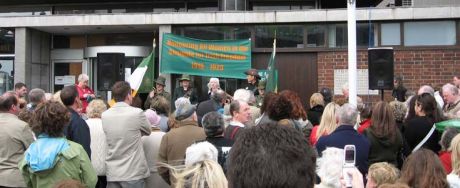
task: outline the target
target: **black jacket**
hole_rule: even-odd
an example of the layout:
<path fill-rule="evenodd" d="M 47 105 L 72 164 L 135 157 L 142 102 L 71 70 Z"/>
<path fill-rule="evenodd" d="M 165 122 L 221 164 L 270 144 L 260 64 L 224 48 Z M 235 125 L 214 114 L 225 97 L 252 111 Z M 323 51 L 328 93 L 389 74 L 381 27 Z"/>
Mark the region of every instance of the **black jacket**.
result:
<path fill-rule="evenodd" d="M 324 107 L 320 105 L 318 105 L 308 110 L 307 115 L 308 119 L 312 124 L 313 126 L 321 124 L 320 123 L 321 117 L 324 110 Z"/>
<path fill-rule="evenodd" d="M 433 125 L 433 122 L 428 117 L 424 116 L 425 117 L 416 116 L 408 121 L 406 124 L 404 132 L 404 137 L 406 140 L 411 151 L 412 150 L 423 140 L 423 139 L 429 132 Z M 436 129 L 425 143 L 424 143 L 422 147 L 431 150 L 437 154 L 440 151 L 441 147 L 439 144 L 440 136 L 439 132 Z"/>
<path fill-rule="evenodd" d="M 234 142 L 231 140 L 221 136 L 219 137 L 207 137 L 206 140 L 212 144 L 217 148 L 218 152 L 218 162 L 222 167 L 225 173 L 227 168 L 226 161 L 228 157 L 229 152 Z"/>
<path fill-rule="evenodd" d="M 197 104 L 198 100 L 198 98 L 195 89 L 189 87 L 187 91 L 185 91 L 183 87 L 177 87 L 179 88 L 175 88 L 173 95 L 173 100 L 171 102 L 173 105 L 174 107 L 174 103 L 178 98 L 183 97 L 189 98 L 191 104 Z"/>
<path fill-rule="evenodd" d="M 64 127 L 64 134 L 68 140 L 74 141 L 75 142 L 79 144 L 84 148 L 88 155 L 88 157 L 91 157 L 91 152 L 90 145 L 91 141 L 90 132 L 89 128 L 87 124 L 80 116 L 77 112 L 72 109 L 68 108 L 71 113 L 71 119 L 68 125 Z"/>
<path fill-rule="evenodd" d="M 363 133 L 368 139 L 371 145 L 368 158 L 369 158 L 369 166 L 374 163 L 381 162 L 387 162 L 397 166 L 397 153 L 402 149 L 403 145 L 403 139 L 401 134 L 397 128 L 396 133 L 396 137 L 393 139 L 388 136 L 386 137 L 377 137 L 368 127 Z"/>

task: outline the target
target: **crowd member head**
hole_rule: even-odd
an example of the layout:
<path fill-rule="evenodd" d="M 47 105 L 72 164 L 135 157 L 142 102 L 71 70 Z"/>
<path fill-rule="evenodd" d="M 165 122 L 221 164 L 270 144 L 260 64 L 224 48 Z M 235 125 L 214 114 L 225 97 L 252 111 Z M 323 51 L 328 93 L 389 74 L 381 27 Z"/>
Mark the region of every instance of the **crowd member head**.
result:
<path fill-rule="evenodd" d="M 250 112 L 250 108 L 248 104 L 246 102 L 238 100 L 234 100 L 230 105 L 230 113 L 232 117 L 232 120 L 238 122 L 243 123 L 243 124 L 251 120 Z"/>
<path fill-rule="evenodd" d="M 454 104 L 459 100 L 460 100 L 459 92 L 457 87 L 449 83 L 442 86 L 442 95 L 445 103 L 450 105 Z"/>
<path fill-rule="evenodd" d="M 246 76 L 247 75 L 246 79 L 247 78 L 248 83 L 254 84 L 256 82 L 260 79 L 260 77 L 257 70 L 255 69 L 250 69 L 246 71 L 245 72 Z"/>
<path fill-rule="evenodd" d="M 207 85 L 208 89 L 208 92 L 210 92 L 214 91 L 221 88 L 220 87 L 219 79 L 214 77 L 212 79 L 211 77 Z"/>
<path fill-rule="evenodd" d="M 28 90 L 27 92 L 27 87 L 24 83 L 20 82 L 19 82 L 15 84 L 14 87 L 15 94 L 20 98 L 24 98 L 27 94 Z"/>
<path fill-rule="evenodd" d="M 213 111 L 214 112 L 210 112 L 205 115 L 202 120 L 202 124 L 207 137 L 213 137 L 222 136 L 225 128 L 224 120 L 222 115 L 220 113 Z"/>
<path fill-rule="evenodd" d="M 398 180 L 399 176 L 399 171 L 397 168 L 390 164 L 386 162 L 378 162 L 380 163 L 375 163 L 370 166 L 368 171 L 366 188 L 376 188 L 385 183 L 389 183 L 393 184 L 394 183 Z"/>
<path fill-rule="evenodd" d="M 186 74 L 183 74 L 181 78 L 179 79 L 180 83 L 183 88 L 187 88 L 190 87 L 190 76 Z"/>
<path fill-rule="evenodd" d="M 78 86 L 82 88 L 83 88 L 83 89 L 88 87 L 89 77 L 87 74 L 80 74 L 78 77 Z"/>
<path fill-rule="evenodd" d="M 410 97 L 408 100 L 407 106 L 406 104 L 408 110 L 405 118 L 405 122 L 406 122 L 415 117 L 416 115 L 415 110 L 415 106 L 417 98 L 417 95 L 413 95 L 415 96 Z"/>
<path fill-rule="evenodd" d="M 403 83 L 402 78 L 401 76 L 396 76 L 394 79 L 394 88 L 403 87 Z"/>
<path fill-rule="evenodd" d="M 249 187 L 254 188 L 277 187 L 293 188 L 296 187 L 305 187 L 309 188 L 313 187 L 315 179 L 315 155 L 307 140 L 301 133 L 290 127 L 280 126 L 275 122 L 270 122 L 253 127 L 241 134 L 231 149 L 228 161 L 228 169 L 227 174 L 229 182 L 229 187 Z"/>
<path fill-rule="evenodd" d="M 459 132 L 455 127 L 447 127 L 442 134 L 441 138 L 440 143 L 441 146 L 443 151 L 451 151 L 452 148 L 450 148 L 451 144 L 451 143 L 453 139 Z"/>
<path fill-rule="evenodd" d="M 326 105 L 331 102 L 332 102 L 333 98 L 333 91 L 331 89 L 327 88 L 322 88 L 320 91 L 320 93 L 323 97 L 325 105 Z"/>
<path fill-rule="evenodd" d="M 347 103 L 345 103 L 345 104 L 341 106 L 336 114 L 336 115 L 339 125 L 350 125 L 354 126 L 356 124 L 357 120 L 358 113 L 357 109 L 354 105 Z"/>
<path fill-rule="evenodd" d="M 262 105 L 260 108 L 260 113 L 262 114 L 268 111 L 269 106 L 274 97 L 278 95 L 277 94 L 272 92 L 270 92 L 266 94 L 263 100 Z"/>
<path fill-rule="evenodd" d="M 196 108 L 195 106 L 187 103 L 185 103 L 183 104 L 178 106 L 178 107 L 175 111 L 175 120 L 180 121 L 197 121 L 197 116 L 195 112 Z"/>
<path fill-rule="evenodd" d="M 175 102 L 175 106 L 176 110 L 179 106 L 186 104 L 191 104 L 190 100 L 188 100 L 190 99 L 185 97 L 182 97 L 178 98 Z"/>
<path fill-rule="evenodd" d="M 420 87 L 417 94 L 420 95 L 425 94 L 423 93 L 427 93 L 433 96 L 434 96 L 434 90 L 431 86 L 427 85 L 424 85 Z"/>
<path fill-rule="evenodd" d="M 112 95 L 116 103 L 117 102 L 124 102 L 130 105 L 131 105 L 133 98 L 131 95 L 131 88 L 129 83 L 125 81 L 119 81 L 115 83 L 112 88 Z"/>
<path fill-rule="evenodd" d="M 211 92 L 211 99 L 215 101 L 216 103 L 221 104 L 225 104 L 227 95 L 228 94 L 224 93 L 226 92 L 220 89 L 218 89 Z"/>
<path fill-rule="evenodd" d="M 398 182 L 394 183 L 385 183 L 379 186 L 378 188 L 411 188 L 406 184 Z"/>
<path fill-rule="evenodd" d="M 460 176 L 460 134 L 457 134 L 452 140 L 450 148 L 452 152 L 452 174 L 456 174 L 454 175 Z"/>
<path fill-rule="evenodd" d="M 391 107 L 385 102 L 383 101 L 379 101 L 374 107 L 372 113 L 372 117 L 370 130 L 378 137 L 389 137 L 393 142 L 396 138 L 397 134 L 397 129 L 396 124 Z"/>
<path fill-rule="evenodd" d="M 6 92 L 1 96 L 0 97 L 0 113 L 9 113 L 13 114 L 18 115 L 20 110 L 19 108 L 19 104 L 17 95 L 13 92 Z"/>
<path fill-rule="evenodd" d="M 99 99 L 95 99 L 90 102 L 87 108 L 87 114 L 88 118 L 101 118 L 102 113 L 107 110 L 107 106 L 104 102 L 104 101 Z"/>
<path fill-rule="evenodd" d="M 228 187 L 228 183 L 224 173 L 221 167 L 217 162 L 217 149 L 209 142 L 206 141 L 193 144 L 186 149 L 185 169 L 178 170 L 174 167 L 167 165 L 171 170 L 173 176 L 175 180 L 175 187 L 180 187 L 201 188 L 205 187 L 226 188 Z"/>
<path fill-rule="evenodd" d="M 422 148 L 411 154 L 405 161 L 401 171 L 401 176 L 399 181 L 408 185 L 411 187 L 434 187 L 445 188 L 449 187 L 446 178 L 446 174 L 442 165 L 436 154 L 430 150 Z"/>
<path fill-rule="evenodd" d="M 35 88 L 31 90 L 30 91 L 28 97 L 30 102 L 27 107 L 28 110 L 33 110 L 37 105 L 46 101 L 45 94 L 44 90 L 43 90 L 39 88 Z"/>
<path fill-rule="evenodd" d="M 254 95 L 251 92 L 251 91 L 244 89 L 238 89 L 234 92 L 233 99 L 234 100 L 238 100 L 243 101 L 247 103 L 250 103 L 251 95 Z"/>
<path fill-rule="evenodd" d="M 169 100 L 164 97 L 160 96 L 151 104 L 151 108 L 153 109 L 160 115 L 168 116 L 170 112 L 170 105 L 171 105 Z"/>
<path fill-rule="evenodd" d="M 317 140 L 323 135 L 327 135 L 331 133 L 337 128 L 336 113 L 340 106 L 333 102 L 332 102 L 327 105 L 326 106 L 323 112 L 321 119 L 320 124 L 317 130 L 317 134 L 316 132 L 317 137 L 316 140 Z"/>
<path fill-rule="evenodd" d="M 155 80 L 156 92 L 162 92 L 164 90 L 166 79 L 165 77 L 160 75 L 161 76 L 157 76 L 159 77 Z"/>
<path fill-rule="evenodd" d="M 364 107 L 360 112 L 359 110 L 360 120 L 363 121 L 367 119 L 371 119 L 372 115 L 372 107 L 368 106 Z"/>
<path fill-rule="evenodd" d="M 310 108 L 312 108 L 316 106 L 324 106 L 325 104 L 324 100 L 323 95 L 322 95 L 319 93 L 313 93 L 311 97 L 310 96 L 310 100 L 309 102 Z"/>
<path fill-rule="evenodd" d="M 357 103 L 356 107 L 357 105 L 357 109 L 360 113 L 366 106 L 364 103 L 364 102 L 361 97 L 357 97 Z"/>
<path fill-rule="evenodd" d="M 458 89 L 460 86 L 460 75 L 457 73 L 458 74 L 454 75 L 453 79 L 453 83 Z"/>
<path fill-rule="evenodd" d="M 396 122 L 403 122 L 406 114 L 407 112 L 407 107 L 403 102 L 395 101 L 391 101 L 389 104 L 393 111 L 393 114 Z"/>
<path fill-rule="evenodd" d="M 75 109 L 78 108 L 78 104 L 77 100 L 79 100 L 78 97 L 78 92 L 75 86 L 65 86 L 60 92 L 60 98 L 63 104 L 68 107 L 74 107 Z"/>
<path fill-rule="evenodd" d="M 267 113 L 270 119 L 275 121 L 279 121 L 283 119 L 290 119 L 292 114 L 291 112 L 295 109 L 294 108 L 292 104 L 287 97 L 281 95 L 277 95 L 272 98 L 269 106 L 267 110 Z"/>
<path fill-rule="evenodd" d="M 68 110 L 64 106 L 58 102 L 50 101 L 38 106 L 37 107 L 34 114 L 33 114 L 30 122 L 32 129 L 36 135 L 46 134 L 50 137 L 63 137 L 63 131 L 64 127 L 70 120 L 70 114 Z"/>
<path fill-rule="evenodd" d="M 432 95 L 424 93 L 425 94 L 419 95 L 416 98 L 414 110 L 415 110 L 415 114 L 418 116 L 426 116 L 430 118 L 434 122 L 432 123 L 438 122 L 442 119 L 441 118 L 437 112 L 437 104 L 435 99 Z"/>
<path fill-rule="evenodd" d="M 348 83 L 345 83 L 342 87 L 342 93 L 346 99 L 347 98 L 349 97 L 349 88 Z"/>
<path fill-rule="evenodd" d="M 321 187 L 340 187 L 340 178 L 342 175 L 342 168 L 344 152 L 343 149 L 333 148 L 335 147 L 330 147 L 328 148 L 322 152 L 322 157 L 318 159 L 317 164 L 317 173 L 321 180 L 321 185 L 324 185 Z"/>
<path fill-rule="evenodd" d="M 289 90 L 285 90 L 281 92 L 280 91 L 280 96 L 285 97 L 291 103 L 293 108 L 289 116 L 291 116 L 288 118 L 295 120 L 307 120 L 307 115 L 304 109 L 301 101 L 300 98 L 296 92 Z"/>
<path fill-rule="evenodd" d="M 156 112 L 156 111 L 149 109 L 147 109 L 144 113 L 146 116 L 152 128 L 154 127 L 158 127 L 159 123 L 161 119 Z"/>

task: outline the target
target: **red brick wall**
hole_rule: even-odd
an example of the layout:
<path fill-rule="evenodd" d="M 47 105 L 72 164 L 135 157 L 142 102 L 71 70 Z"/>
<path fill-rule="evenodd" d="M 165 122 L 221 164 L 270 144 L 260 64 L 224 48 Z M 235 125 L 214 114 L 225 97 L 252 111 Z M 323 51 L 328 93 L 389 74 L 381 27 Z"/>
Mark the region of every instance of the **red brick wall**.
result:
<path fill-rule="evenodd" d="M 427 84 L 436 87 L 452 81 L 453 75 L 456 73 L 460 73 L 460 49 L 416 49 L 414 50 L 395 50 L 394 55 L 395 62 L 394 64 L 395 76 L 399 75 L 403 77 L 403 83 L 408 90 L 417 91 L 420 86 Z M 333 52 L 318 52 L 318 89 L 325 87 L 334 88 L 334 69 L 346 69 L 348 60 L 347 51 L 335 51 Z M 359 50 L 357 54 L 357 61 L 358 69 L 367 69 L 367 50 Z M 379 100 L 380 96 L 360 96 L 366 101 L 372 103 Z M 385 100 L 387 101 L 394 100 L 391 96 L 391 91 L 385 91 Z"/>

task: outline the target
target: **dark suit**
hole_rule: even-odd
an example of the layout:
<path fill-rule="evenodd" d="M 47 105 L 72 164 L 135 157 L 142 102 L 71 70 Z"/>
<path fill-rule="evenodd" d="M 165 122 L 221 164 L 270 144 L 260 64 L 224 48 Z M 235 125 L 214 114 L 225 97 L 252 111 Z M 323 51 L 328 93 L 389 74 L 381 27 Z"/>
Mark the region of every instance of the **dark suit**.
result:
<path fill-rule="evenodd" d="M 201 127 L 202 125 L 202 119 L 203 117 L 206 113 L 214 111 L 218 111 L 218 109 L 222 108 L 222 105 L 221 105 L 215 101 L 214 101 L 211 99 L 204 101 L 198 104 L 197 107 L 196 112 L 199 126 Z"/>
<path fill-rule="evenodd" d="M 88 155 L 88 157 L 91 157 L 91 150 L 90 145 L 91 141 L 90 132 L 89 128 L 87 124 L 80 116 L 77 112 L 72 109 L 68 108 L 71 113 L 71 119 L 69 123 L 64 129 L 64 134 L 68 140 L 74 141 L 75 142 L 79 144 L 84 148 Z"/>
<path fill-rule="evenodd" d="M 360 134 L 350 125 L 341 125 L 333 132 L 329 135 L 321 137 L 316 144 L 316 148 L 320 156 L 324 150 L 328 147 L 334 147 L 338 148 L 343 149 L 345 145 L 355 145 L 356 151 L 356 165 L 360 172 L 364 175 L 366 175 L 368 170 L 368 157 L 370 146 L 370 144 L 367 138 Z"/>

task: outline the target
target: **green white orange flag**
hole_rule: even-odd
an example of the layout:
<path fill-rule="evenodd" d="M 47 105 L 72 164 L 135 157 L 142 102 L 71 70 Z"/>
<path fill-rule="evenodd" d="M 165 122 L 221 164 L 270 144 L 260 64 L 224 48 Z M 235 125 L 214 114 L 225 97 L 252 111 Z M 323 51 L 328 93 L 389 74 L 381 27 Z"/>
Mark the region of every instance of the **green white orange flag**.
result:
<path fill-rule="evenodd" d="M 273 92 L 277 93 L 278 85 L 278 81 L 276 73 L 277 72 L 275 66 L 276 45 L 276 39 L 275 37 L 273 44 L 273 50 L 269 61 L 267 70 L 266 75 L 266 81 L 267 79 L 266 85 L 266 89 L 265 87 L 266 92 Z"/>

